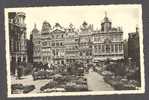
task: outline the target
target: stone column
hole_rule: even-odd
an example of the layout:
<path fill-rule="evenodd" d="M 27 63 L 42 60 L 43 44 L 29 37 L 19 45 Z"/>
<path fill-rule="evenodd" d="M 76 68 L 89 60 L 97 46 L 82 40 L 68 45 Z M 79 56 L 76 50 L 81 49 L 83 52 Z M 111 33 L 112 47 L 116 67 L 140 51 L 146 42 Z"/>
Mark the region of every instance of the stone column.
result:
<path fill-rule="evenodd" d="M 16 55 L 16 64 L 18 60 L 18 58 L 17 53 Z"/>
<path fill-rule="evenodd" d="M 10 63 L 12 60 L 12 56 L 10 54 Z"/>
<path fill-rule="evenodd" d="M 123 53 L 124 51 L 123 44 L 121 45 L 122 51 Z"/>
<path fill-rule="evenodd" d="M 118 50 L 117 48 L 118 54 L 120 52 L 119 48 L 119 44 L 117 44 L 117 46 Z"/>
<path fill-rule="evenodd" d="M 104 45 L 105 53 L 107 53 L 106 49 L 106 45 Z"/>
<path fill-rule="evenodd" d="M 101 54 L 102 52 L 102 48 L 103 50 L 102 46 L 103 47 L 101 43 Z"/>
<path fill-rule="evenodd" d="M 111 48 L 111 52 L 112 54 L 114 50 L 113 45 L 112 43 Z M 113 50 L 113 51 L 112 52 L 112 50 Z"/>
<path fill-rule="evenodd" d="M 97 46 L 97 53 L 99 53 L 99 43 Z"/>
<path fill-rule="evenodd" d="M 99 49 L 99 53 L 101 53 L 101 44 L 99 44 L 98 49 Z M 100 50 L 99 48 L 100 46 Z"/>
<path fill-rule="evenodd" d="M 109 48 L 110 48 L 109 53 L 111 53 L 111 45 L 110 43 Z"/>
<path fill-rule="evenodd" d="M 113 51 L 115 54 L 115 43 L 113 46 Z"/>
<path fill-rule="evenodd" d="M 27 55 L 26 56 L 26 64 L 28 62 Z"/>
<path fill-rule="evenodd" d="M 23 62 L 23 60 L 24 56 L 22 54 L 21 58 L 21 62 Z"/>

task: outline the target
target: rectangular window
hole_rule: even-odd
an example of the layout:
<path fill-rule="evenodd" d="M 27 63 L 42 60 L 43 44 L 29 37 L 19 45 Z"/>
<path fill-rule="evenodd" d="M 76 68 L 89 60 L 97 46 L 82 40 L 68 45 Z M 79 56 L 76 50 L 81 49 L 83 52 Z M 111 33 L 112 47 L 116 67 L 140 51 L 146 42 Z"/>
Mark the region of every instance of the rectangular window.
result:
<path fill-rule="evenodd" d="M 110 45 L 107 44 L 106 47 L 106 52 L 109 53 L 110 51 Z"/>
<path fill-rule="evenodd" d="M 56 46 L 59 46 L 59 43 L 56 43 Z"/>
<path fill-rule="evenodd" d="M 55 54 L 55 50 L 52 50 L 53 54 L 54 56 Z"/>
<path fill-rule="evenodd" d="M 40 44 L 40 41 L 38 41 L 38 44 Z"/>
<path fill-rule="evenodd" d="M 56 38 L 59 38 L 59 35 L 56 35 Z"/>
<path fill-rule="evenodd" d="M 102 52 L 105 52 L 104 47 L 104 45 L 102 45 Z"/>
<path fill-rule="evenodd" d="M 88 54 L 90 53 L 86 52 L 86 56 L 90 55 Z"/>
<path fill-rule="evenodd" d="M 47 45 L 47 42 L 43 42 L 42 45 L 45 46 Z"/>
<path fill-rule="evenodd" d="M 80 52 L 80 56 L 82 56 L 82 52 Z"/>
<path fill-rule="evenodd" d="M 100 37 L 98 37 L 98 41 L 100 41 Z"/>
<path fill-rule="evenodd" d="M 53 40 L 55 38 L 53 34 L 52 36 Z"/>
<path fill-rule="evenodd" d="M 99 43 L 98 49 L 100 53 L 101 51 L 101 45 Z"/>
<path fill-rule="evenodd" d="M 52 59 L 50 58 L 52 57 L 48 57 L 48 60 Z"/>
<path fill-rule="evenodd" d="M 52 43 L 52 46 L 55 46 L 55 43 Z"/>
<path fill-rule="evenodd" d="M 114 46 L 115 45 L 111 44 L 111 52 L 114 52 Z"/>
<path fill-rule="evenodd" d="M 115 44 L 115 52 L 118 52 L 118 44 Z"/>
<path fill-rule="evenodd" d="M 97 46 L 94 46 L 94 50 L 96 54 L 97 52 Z"/>
<path fill-rule="evenodd" d="M 63 46 L 63 43 L 61 41 L 60 45 Z"/>
<path fill-rule="evenodd" d="M 122 44 L 119 44 L 119 50 L 121 53 L 122 49 Z"/>

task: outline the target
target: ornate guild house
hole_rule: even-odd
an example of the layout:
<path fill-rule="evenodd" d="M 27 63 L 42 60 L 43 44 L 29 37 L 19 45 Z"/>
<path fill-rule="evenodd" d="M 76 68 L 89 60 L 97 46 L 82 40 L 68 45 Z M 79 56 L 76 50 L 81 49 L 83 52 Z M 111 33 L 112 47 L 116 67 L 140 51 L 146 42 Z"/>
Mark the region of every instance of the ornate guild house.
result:
<path fill-rule="evenodd" d="M 112 27 L 112 23 L 109 19 L 105 13 L 105 16 L 102 23 L 101 24 L 101 30 L 99 30 L 93 31 L 93 35 L 92 33 L 93 39 L 93 46 L 92 50 L 93 54 L 93 60 L 104 60 L 109 59 L 113 60 L 122 59 L 124 58 L 123 43 L 123 32 L 121 28 L 120 27 L 116 28 Z"/>
<path fill-rule="evenodd" d="M 101 29 L 99 30 L 94 30 L 93 25 L 88 23 L 84 21 L 79 30 L 76 29 L 73 25 L 74 24 L 70 24 L 68 28 L 66 28 L 62 27 L 59 23 L 56 23 L 53 27 L 46 21 L 43 22 L 43 24 L 41 32 L 36 28 L 36 24 L 32 31 L 34 48 L 34 56 L 33 61 L 36 62 L 40 62 L 54 64 L 61 64 L 70 63 L 76 61 L 81 61 L 85 63 L 95 62 L 107 60 L 108 59 L 113 60 L 124 59 L 123 40 L 123 32 L 121 28 L 119 26 L 118 28 L 112 27 L 112 23 L 107 16 L 107 14 L 105 14 L 105 16 L 101 24 Z"/>
<path fill-rule="evenodd" d="M 79 60 L 80 59 L 79 56 L 79 37 L 78 33 L 75 29 L 75 28 L 71 23 L 68 28 L 66 30 L 65 43 L 64 42 L 65 48 L 65 57 L 66 63 L 71 63 Z"/>
<path fill-rule="evenodd" d="M 40 50 L 41 50 L 40 46 L 41 48 L 40 43 L 40 36 L 41 36 L 39 31 L 36 27 L 36 24 L 35 24 L 33 29 L 31 33 L 32 33 L 32 40 L 34 41 L 32 41 L 34 45 L 33 46 L 33 61 L 36 62 L 40 62 L 41 57 L 40 56 Z"/>
<path fill-rule="evenodd" d="M 16 66 L 22 63 L 26 63 L 27 61 L 27 47 L 26 32 L 26 25 L 24 21 L 26 16 L 25 17 L 25 13 L 21 12 L 10 12 L 12 13 L 8 13 L 9 19 L 9 34 L 10 50 L 10 60 L 11 74 L 15 74 L 16 70 Z"/>

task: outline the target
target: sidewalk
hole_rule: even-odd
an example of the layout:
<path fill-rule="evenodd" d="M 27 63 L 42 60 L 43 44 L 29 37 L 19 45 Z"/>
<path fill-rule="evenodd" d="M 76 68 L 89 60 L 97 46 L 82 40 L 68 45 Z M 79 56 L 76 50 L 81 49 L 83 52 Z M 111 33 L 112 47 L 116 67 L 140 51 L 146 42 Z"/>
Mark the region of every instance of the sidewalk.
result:
<path fill-rule="evenodd" d="M 86 75 L 88 87 L 89 90 L 94 91 L 110 91 L 114 90 L 112 86 L 111 86 L 107 83 L 104 81 L 103 76 L 102 76 L 96 72 L 95 72 L 91 69 L 90 69 L 88 74 Z"/>

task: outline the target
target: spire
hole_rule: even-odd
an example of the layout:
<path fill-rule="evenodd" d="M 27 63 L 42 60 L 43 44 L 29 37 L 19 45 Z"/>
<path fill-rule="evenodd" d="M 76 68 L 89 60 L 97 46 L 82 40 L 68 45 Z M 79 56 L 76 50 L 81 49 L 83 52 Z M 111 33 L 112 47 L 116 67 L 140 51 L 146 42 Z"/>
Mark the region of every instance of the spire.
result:
<path fill-rule="evenodd" d="M 36 23 L 34 23 L 34 27 L 36 30 Z"/>
<path fill-rule="evenodd" d="M 105 19 L 107 16 L 107 11 L 105 11 Z"/>
<path fill-rule="evenodd" d="M 73 28 L 73 24 L 71 22 L 69 25 L 69 28 Z"/>
<path fill-rule="evenodd" d="M 105 15 L 104 20 L 105 22 L 110 20 L 108 18 L 107 15 L 107 11 L 105 11 Z"/>
<path fill-rule="evenodd" d="M 38 33 L 39 32 L 36 26 L 36 23 L 34 23 L 34 27 L 32 31 L 34 33 Z"/>
<path fill-rule="evenodd" d="M 104 31 L 109 31 L 110 30 L 112 26 L 111 27 L 111 22 L 107 16 L 107 12 L 105 10 L 105 16 L 102 23 L 101 24 L 101 30 Z"/>
<path fill-rule="evenodd" d="M 85 20 L 82 25 L 85 26 L 87 25 L 87 22 Z"/>
<path fill-rule="evenodd" d="M 105 16 L 103 22 L 110 22 L 109 18 L 107 16 L 107 11 L 105 11 Z"/>

